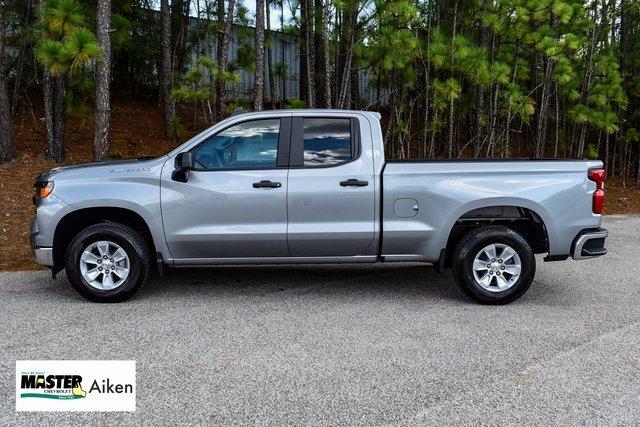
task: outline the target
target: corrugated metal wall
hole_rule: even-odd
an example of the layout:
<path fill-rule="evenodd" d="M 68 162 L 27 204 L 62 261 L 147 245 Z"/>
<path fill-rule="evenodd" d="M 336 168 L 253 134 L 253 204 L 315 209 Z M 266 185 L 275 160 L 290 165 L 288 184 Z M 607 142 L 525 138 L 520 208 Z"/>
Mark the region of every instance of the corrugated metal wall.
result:
<path fill-rule="evenodd" d="M 279 100 L 282 95 L 283 80 L 278 77 L 276 71 L 278 64 L 284 62 L 286 69 L 285 87 L 287 99 L 294 98 L 299 98 L 299 49 L 297 41 L 294 36 L 276 31 L 271 31 L 268 35 L 268 40 L 265 44 L 271 49 L 273 63 L 272 67 L 275 85 L 274 90 L 275 99 Z M 229 48 L 229 61 L 235 61 L 242 46 L 247 45 L 254 47 L 254 28 L 235 26 L 232 32 L 231 42 Z M 242 69 L 236 71 L 240 78 L 240 82 L 235 89 L 235 94 L 230 85 L 227 89 L 229 98 L 235 96 L 248 100 L 252 98 L 253 87 L 255 78 L 253 69 L 249 71 Z M 217 48 L 217 42 L 210 31 L 207 37 L 200 40 L 197 46 L 192 46 L 192 60 L 194 63 L 198 56 L 208 56 L 215 59 Z M 378 98 L 376 88 L 369 85 L 371 74 L 367 71 L 360 71 L 358 77 L 360 98 L 373 104 Z M 273 98 L 270 92 L 269 78 L 267 70 L 268 57 L 265 53 L 265 100 L 269 101 Z M 199 26 L 203 25 L 203 21 L 194 18 L 191 22 L 192 30 L 198 31 Z M 381 100 L 386 101 L 386 94 L 382 92 Z"/>

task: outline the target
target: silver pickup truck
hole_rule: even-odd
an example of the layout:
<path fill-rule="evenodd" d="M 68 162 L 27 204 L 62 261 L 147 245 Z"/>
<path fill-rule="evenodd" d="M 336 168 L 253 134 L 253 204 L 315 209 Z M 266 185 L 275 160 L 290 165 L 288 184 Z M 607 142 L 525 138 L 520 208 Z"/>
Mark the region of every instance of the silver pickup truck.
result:
<path fill-rule="evenodd" d="M 71 285 L 84 297 L 97 302 L 120 302 L 132 296 L 155 270 L 162 275 L 166 267 L 208 266 L 238 264 L 421 262 L 434 264 L 437 271 L 451 267 L 455 281 L 470 298 L 485 304 L 505 304 L 522 296 L 532 283 L 536 266 L 535 254 L 546 254 L 544 261 L 587 258 L 604 255 L 607 231 L 600 228 L 604 197 L 604 172 L 601 161 L 507 159 L 503 160 L 447 160 L 385 161 L 379 114 L 371 112 L 326 110 L 286 110 L 233 115 L 161 157 L 55 168 L 42 174 L 37 180 L 34 201 L 37 213 L 30 230 L 36 261 L 50 268 L 54 275 L 65 268 Z"/>

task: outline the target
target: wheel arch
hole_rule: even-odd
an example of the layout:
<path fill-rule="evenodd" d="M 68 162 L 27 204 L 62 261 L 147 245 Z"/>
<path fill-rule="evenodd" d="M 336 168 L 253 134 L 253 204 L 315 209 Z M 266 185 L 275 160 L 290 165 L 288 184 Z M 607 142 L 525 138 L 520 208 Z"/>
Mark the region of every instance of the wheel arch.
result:
<path fill-rule="evenodd" d="M 453 220 L 450 224 L 444 237 L 444 265 L 450 267 L 453 252 L 457 244 L 464 235 L 475 228 L 487 225 L 501 225 L 514 230 L 524 236 L 534 253 L 545 253 L 549 252 L 555 233 L 555 225 L 544 208 L 528 201 L 510 202 L 497 200 L 490 203 L 467 205 L 459 210 L 458 214 L 453 216 Z"/>
<path fill-rule="evenodd" d="M 55 230 L 53 240 L 53 249 L 54 271 L 57 272 L 64 268 L 64 258 L 68 247 L 74 237 L 82 230 L 92 225 L 105 222 L 117 222 L 128 226 L 139 232 L 149 246 L 151 252 L 150 256 L 155 260 L 157 251 L 157 246 L 149 225 L 142 215 L 135 211 L 127 208 L 119 207 L 87 207 L 72 211 L 63 216 L 58 223 Z"/>

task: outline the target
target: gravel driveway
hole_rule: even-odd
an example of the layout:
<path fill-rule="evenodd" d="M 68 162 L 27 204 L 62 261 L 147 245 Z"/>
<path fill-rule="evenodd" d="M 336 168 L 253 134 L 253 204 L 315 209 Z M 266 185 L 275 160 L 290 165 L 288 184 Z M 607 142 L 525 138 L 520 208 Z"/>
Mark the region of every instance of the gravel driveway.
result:
<path fill-rule="evenodd" d="M 603 225 L 610 230 L 607 256 L 592 261 L 544 263 L 539 259 L 537 278 L 526 296 L 508 306 L 490 307 L 473 304 L 456 289 L 449 274 L 437 275 L 431 267 L 419 265 L 323 266 L 193 269 L 171 270 L 167 277 L 155 280 L 130 302 L 116 305 L 91 304 L 74 293 L 63 274 L 53 281 L 47 271 L 0 272 L 0 425 L 43 422 L 144 424 L 395 424 L 522 423 L 553 424 L 612 423 L 637 424 L 640 420 L 640 217 L 607 217 Z M 137 363 L 137 412 L 131 413 L 14 413 L 15 359 L 135 359 Z"/>

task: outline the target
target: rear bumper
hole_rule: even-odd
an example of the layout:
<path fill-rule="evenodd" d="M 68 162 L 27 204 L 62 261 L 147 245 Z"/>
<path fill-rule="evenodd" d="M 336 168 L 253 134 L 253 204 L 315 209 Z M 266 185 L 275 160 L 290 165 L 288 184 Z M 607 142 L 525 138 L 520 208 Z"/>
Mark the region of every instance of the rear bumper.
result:
<path fill-rule="evenodd" d="M 573 241 L 571 255 L 574 260 L 577 260 L 595 257 L 605 255 L 607 251 L 605 247 L 605 240 L 608 235 L 608 231 L 605 229 L 599 228 L 601 229 L 590 229 L 581 231 Z"/>

